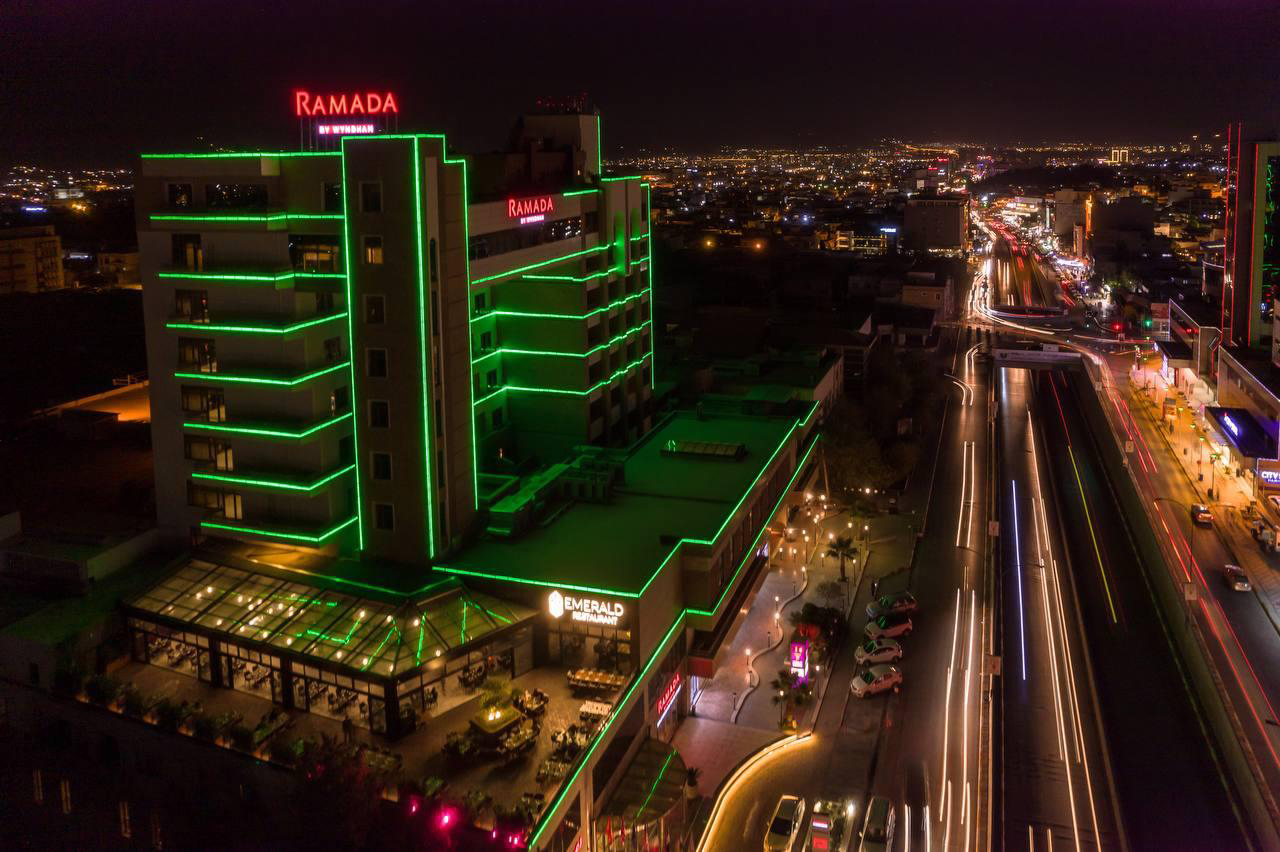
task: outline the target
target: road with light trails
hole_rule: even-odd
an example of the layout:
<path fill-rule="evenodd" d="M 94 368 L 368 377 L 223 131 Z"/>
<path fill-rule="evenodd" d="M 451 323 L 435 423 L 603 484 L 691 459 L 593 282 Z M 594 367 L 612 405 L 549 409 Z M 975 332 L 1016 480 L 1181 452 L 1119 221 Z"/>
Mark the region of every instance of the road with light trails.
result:
<path fill-rule="evenodd" d="M 1042 412 L 1028 369 L 999 369 L 997 382 L 1000 446 L 1003 675 L 1001 679 L 1003 718 L 1003 836 L 1006 849 L 1121 849 L 1114 810 L 1115 798 L 1102 757 L 1102 737 L 1084 654 L 1075 599 L 1062 550 L 1064 537 L 1053 495 L 1042 478 L 1042 459 L 1048 452 L 1039 423 Z"/>
<path fill-rule="evenodd" d="M 1088 380 L 1078 373 L 1040 373 L 1037 399 L 1053 412 L 1039 419 L 1045 445 L 1058 448 L 1039 461 L 1052 475 L 1064 528 L 1074 532 L 1064 540 L 1079 602 L 1125 833 L 1131 849 L 1198 849 L 1231 850 L 1253 848 L 1236 793 L 1168 635 L 1145 572 L 1164 568 L 1142 563 L 1126 524 L 1141 520 L 1125 517 L 1097 458 L 1106 435 L 1095 441 L 1081 412 L 1077 394 L 1092 390 L 1074 385 Z"/>

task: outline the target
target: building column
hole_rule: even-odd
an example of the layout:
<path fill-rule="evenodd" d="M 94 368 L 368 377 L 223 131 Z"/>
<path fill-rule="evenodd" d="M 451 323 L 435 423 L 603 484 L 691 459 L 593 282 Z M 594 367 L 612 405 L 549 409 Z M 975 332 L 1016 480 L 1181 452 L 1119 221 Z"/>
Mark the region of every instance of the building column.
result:
<path fill-rule="evenodd" d="M 386 717 L 386 736 L 393 741 L 398 739 L 406 733 L 400 714 L 399 703 L 394 682 L 385 682 L 381 684 L 383 692 Z"/>

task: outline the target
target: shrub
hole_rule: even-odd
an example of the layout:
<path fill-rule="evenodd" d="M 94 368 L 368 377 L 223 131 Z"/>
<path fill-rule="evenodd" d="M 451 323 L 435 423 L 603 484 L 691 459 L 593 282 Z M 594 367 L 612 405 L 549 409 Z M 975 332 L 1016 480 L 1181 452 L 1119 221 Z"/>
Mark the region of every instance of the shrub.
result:
<path fill-rule="evenodd" d="M 145 714 L 146 706 L 146 702 L 143 696 L 136 686 L 129 685 L 122 690 L 122 703 L 124 712 L 128 715 L 136 718 L 140 718 Z"/>
<path fill-rule="evenodd" d="M 90 701 L 99 705 L 106 705 L 115 700 L 121 689 L 121 683 L 106 675 L 95 675 L 85 680 L 84 689 Z"/>
<path fill-rule="evenodd" d="M 254 739 L 252 730 L 243 724 L 238 723 L 230 728 L 229 735 L 232 743 L 235 748 L 245 751 L 252 751 Z"/>
<path fill-rule="evenodd" d="M 206 714 L 201 713 L 193 716 L 191 722 L 194 735 L 200 739 L 212 741 L 217 735 L 219 726 L 216 719 Z"/>

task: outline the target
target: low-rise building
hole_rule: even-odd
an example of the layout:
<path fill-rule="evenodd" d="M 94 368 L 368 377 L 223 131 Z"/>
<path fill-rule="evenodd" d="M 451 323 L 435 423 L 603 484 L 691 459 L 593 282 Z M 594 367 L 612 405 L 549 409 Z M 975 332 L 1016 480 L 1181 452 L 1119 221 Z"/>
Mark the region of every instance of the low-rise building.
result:
<path fill-rule="evenodd" d="M 62 289 L 65 285 L 63 268 L 61 239 L 56 234 L 52 225 L 0 229 L 0 294 L 21 293 L 31 293 Z"/>

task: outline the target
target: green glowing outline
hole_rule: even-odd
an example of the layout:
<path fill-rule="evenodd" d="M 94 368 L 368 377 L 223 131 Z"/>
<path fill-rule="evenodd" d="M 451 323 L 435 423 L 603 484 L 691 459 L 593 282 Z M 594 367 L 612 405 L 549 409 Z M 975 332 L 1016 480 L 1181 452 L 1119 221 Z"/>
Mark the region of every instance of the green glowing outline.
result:
<path fill-rule="evenodd" d="M 280 480 L 271 480 L 231 474 L 216 474 L 199 471 L 193 471 L 190 476 L 195 479 L 221 482 L 258 488 L 306 492 L 311 493 L 346 473 L 354 469 L 356 464 L 352 463 L 335 471 L 322 475 L 311 483 L 306 485 Z"/>
<path fill-rule="evenodd" d="M 175 378 L 193 380 L 250 384 L 260 384 L 284 387 L 294 387 L 350 366 L 351 362 L 349 358 L 347 361 L 316 370 L 291 379 L 281 379 L 238 375 L 216 372 L 212 373 L 188 372 L 174 372 Z"/>

